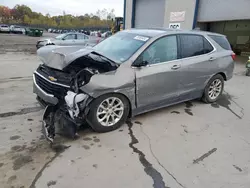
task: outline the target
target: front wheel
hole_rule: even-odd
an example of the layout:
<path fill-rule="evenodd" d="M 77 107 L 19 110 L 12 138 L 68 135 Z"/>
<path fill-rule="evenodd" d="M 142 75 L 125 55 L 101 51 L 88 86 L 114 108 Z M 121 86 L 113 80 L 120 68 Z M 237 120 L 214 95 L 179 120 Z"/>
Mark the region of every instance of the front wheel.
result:
<path fill-rule="evenodd" d="M 208 83 L 205 88 L 202 100 L 206 103 L 211 103 L 216 102 L 221 95 L 223 91 L 224 87 L 224 79 L 220 74 L 216 74 L 218 75 L 213 76 Z"/>
<path fill-rule="evenodd" d="M 94 100 L 90 105 L 90 110 L 87 117 L 87 121 L 93 129 L 94 131 L 99 132 L 107 132 L 112 131 L 119 128 L 127 119 L 129 114 L 129 103 L 127 99 L 122 95 L 118 94 L 108 94 L 100 97 Z"/>
<path fill-rule="evenodd" d="M 50 43 L 48 44 L 45 45 L 47 46 L 54 45 L 56 44 Z"/>

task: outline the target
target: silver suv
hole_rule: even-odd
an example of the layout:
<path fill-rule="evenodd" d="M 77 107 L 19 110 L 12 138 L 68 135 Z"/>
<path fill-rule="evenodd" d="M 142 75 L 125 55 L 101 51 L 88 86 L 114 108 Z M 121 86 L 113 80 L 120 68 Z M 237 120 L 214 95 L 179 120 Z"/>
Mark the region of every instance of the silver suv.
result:
<path fill-rule="evenodd" d="M 38 54 L 43 62 L 34 73 L 34 91 L 38 96 L 40 100 L 54 105 L 59 104 L 60 101 L 64 101 L 66 107 L 65 113 L 74 121 L 79 123 L 86 120 L 95 131 L 102 132 L 110 131 L 116 129 L 124 123 L 128 117 L 133 116 L 156 109 L 194 99 L 201 99 L 207 103 L 213 103 L 219 98 L 223 91 L 224 82 L 232 78 L 233 74 L 235 55 L 231 49 L 230 45 L 225 36 L 219 34 L 197 31 L 166 30 L 162 29 L 133 29 L 120 32 L 115 35 L 108 38 L 92 48 L 60 47 L 47 46 L 38 50 Z"/>

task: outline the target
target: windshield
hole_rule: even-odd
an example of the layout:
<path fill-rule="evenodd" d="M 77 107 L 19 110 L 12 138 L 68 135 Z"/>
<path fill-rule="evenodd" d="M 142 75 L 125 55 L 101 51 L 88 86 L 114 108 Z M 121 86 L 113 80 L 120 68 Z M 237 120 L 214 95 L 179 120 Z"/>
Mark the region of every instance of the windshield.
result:
<path fill-rule="evenodd" d="M 145 44 L 149 37 L 141 36 L 136 34 L 124 32 L 120 32 L 115 35 L 110 37 L 98 44 L 94 47 L 94 50 L 112 60 L 118 63 L 122 63 L 128 59 L 144 44 Z"/>
<path fill-rule="evenodd" d="M 62 34 L 58 36 L 57 35 L 56 39 L 60 40 L 64 38 L 66 35 L 67 34 Z"/>

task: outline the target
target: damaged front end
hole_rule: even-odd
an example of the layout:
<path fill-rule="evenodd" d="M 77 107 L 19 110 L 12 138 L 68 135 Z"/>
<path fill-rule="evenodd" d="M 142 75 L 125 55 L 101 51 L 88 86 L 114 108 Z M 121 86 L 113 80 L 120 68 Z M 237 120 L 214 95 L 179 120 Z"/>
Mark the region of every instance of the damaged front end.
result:
<path fill-rule="evenodd" d="M 43 131 L 46 138 L 49 142 L 53 142 L 56 134 L 58 134 L 69 137 L 74 138 L 77 136 L 77 128 L 85 122 L 88 109 L 88 104 L 92 101 L 92 97 L 86 93 L 83 92 L 80 88 L 89 83 L 91 76 L 116 70 L 118 66 L 114 63 L 101 57 L 97 53 L 90 49 L 81 50 L 71 53 L 77 49 L 68 48 L 54 49 L 50 47 L 38 51 L 38 55 L 43 62 L 34 73 L 34 91 L 41 100 L 45 101 L 48 106 L 46 108 L 43 117 Z M 45 53 L 46 49 L 50 53 Z M 49 49 L 53 49 L 51 53 Z"/>
<path fill-rule="evenodd" d="M 77 130 L 85 121 L 85 115 L 86 117 L 88 103 L 91 101 L 91 97 L 87 95 L 82 93 L 78 94 L 71 91 L 68 91 L 64 101 L 60 101 L 57 105 L 48 105 L 45 109 L 43 116 L 43 132 L 46 138 L 49 142 L 53 143 L 54 139 L 57 134 L 65 136 L 71 138 L 77 138 L 78 134 L 77 135 Z"/>
<path fill-rule="evenodd" d="M 76 132 L 78 127 L 86 122 L 97 132 L 107 132 L 117 129 L 129 115 L 132 115 L 133 111 L 136 107 L 136 85 L 135 72 L 131 65 L 132 61 L 128 60 L 147 40 L 138 39 L 137 34 L 129 34 L 125 32 L 116 35 L 114 38 L 109 38 L 92 48 L 88 47 L 84 48 L 66 46 L 68 47 L 48 46 L 38 49 L 37 53 L 42 63 L 34 73 L 34 91 L 40 99 L 49 105 L 46 109 L 44 114 L 43 121 L 44 132 L 47 139 L 52 143 L 56 134 L 63 134 L 74 138 L 77 136 Z M 117 41 L 121 44 L 114 47 L 113 42 Z M 134 44 L 135 48 L 130 48 L 130 44 Z M 128 46 L 124 49 L 123 44 Z"/>

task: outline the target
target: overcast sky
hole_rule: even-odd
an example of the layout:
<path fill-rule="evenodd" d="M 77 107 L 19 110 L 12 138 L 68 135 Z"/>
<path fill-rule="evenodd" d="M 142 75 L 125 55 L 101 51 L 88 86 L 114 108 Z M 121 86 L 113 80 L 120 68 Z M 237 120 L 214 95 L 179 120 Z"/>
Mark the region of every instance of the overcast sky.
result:
<path fill-rule="evenodd" d="M 48 13 L 51 15 L 58 15 L 63 13 L 64 10 L 67 14 L 79 15 L 83 15 L 86 13 L 97 13 L 95 12 L 99 9 L 107 8 L 105 9 L 115 9 L 115 15 L 118 16 L 123 16 L 123 4 L 124 0 L 0 0 L 0 5 L 8 6 L 8 7 L 12 8 L 17 4 L 24 4 L 30 7 L 33 11 L 40 12 L 44 14 Z"/>

